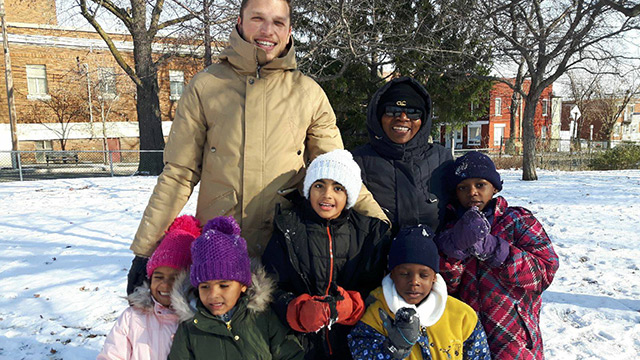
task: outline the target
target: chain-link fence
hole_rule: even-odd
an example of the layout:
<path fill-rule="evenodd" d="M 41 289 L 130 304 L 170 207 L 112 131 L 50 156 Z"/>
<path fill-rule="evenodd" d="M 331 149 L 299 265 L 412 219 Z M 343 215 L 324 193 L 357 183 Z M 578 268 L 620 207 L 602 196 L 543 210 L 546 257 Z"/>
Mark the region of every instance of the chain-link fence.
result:
<path fill-rule="evenodd" d="M 537 139 L 536 148 L 536 167 L 541 169 L 554 170 L 564 170 L 573 171 L 590 169 L 594 159 L 600 156 L 606 151 L 617 146 L 628 144 L 640 145 L 639 141 L 591 141 L 583 139 Z M 521 139 L 517 139 L 513 148 L 510 151 L 506 143 L 496 147 L 480 149 L 458 149 L 454 150 L 454 157 L 462 156 L 465 152 L 476 150 L 487 153 L 493 160 L 500 169 L 522 168 L 522 163 L 523 159 L 521 145 Z"/>
<path fill-rule="evenodd" d="M 61 151 L 45 150 L 43 151 L 0 151 L 0 182 L 9 181 L 38 180 L 44 179 L 113 176 L 125 176 L 134 175 L 137 171 L 139 166 L 141 153 L 162 153 L 162 150 L 151 150 L 147 151 L 135 150 L 100 151 Z"/>

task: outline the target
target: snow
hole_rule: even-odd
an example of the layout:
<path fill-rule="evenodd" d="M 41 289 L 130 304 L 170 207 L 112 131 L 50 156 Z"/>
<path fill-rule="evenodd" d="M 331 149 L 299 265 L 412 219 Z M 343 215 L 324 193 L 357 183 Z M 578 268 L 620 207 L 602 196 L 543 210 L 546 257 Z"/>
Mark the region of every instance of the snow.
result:
<path fill-rule="evenodd" d="M 156 181 L 156 177 L 118 177 L 53 180 L 3 183 L 0 187 L 0 274 L 0 359 L 62 359 L 69 360 L 95 358 L 116 318 L 128 306 L 124 299 L 127 273 L 132 257 L 129 246 Z M 505 183 L 502 194 L 512 206 L 523 206 L 531 210 L 544 225 L 553 242 L 561 263 L 554 282 L 543 295 L 541 325 L 547 359 L 640 359 L 640 237 L 637 232 L 640 221 L 640 171 L 582 172 L 538 171 L 540 181 L 522 182 L 519 170 L 500 171 Z M 195 214 L 195 195 L 182 212 Z"/>

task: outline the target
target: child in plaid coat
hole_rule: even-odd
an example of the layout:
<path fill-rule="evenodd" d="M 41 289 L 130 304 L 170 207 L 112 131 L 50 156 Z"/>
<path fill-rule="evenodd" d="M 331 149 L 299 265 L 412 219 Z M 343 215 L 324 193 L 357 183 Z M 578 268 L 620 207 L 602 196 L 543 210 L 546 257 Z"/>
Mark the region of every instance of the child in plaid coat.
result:
<path fill-rule="evenodd" d="M 492 358 L 504 360 L 513 359 L 544 359 L 543 346 L 539 324 L 542 292 L 550 285 L 559 265 L 559 260 L 541 223 L 526 209 L 519 207 L 509 207 L 506 200 L 500 196 L 493 197 L 502 189 L 502 182 L 494 164 L 489 157 L 478 152 L 470 152 L 456 160 L 450 174 L 449 183 L 455 186 L 455 199 L 447 208 L 445 229 L 437 235 L 436 242 L 441 253 L 440 273 L 445 280 L 450 294 L 464 301 L 477 311 L 487 336 Z"/>

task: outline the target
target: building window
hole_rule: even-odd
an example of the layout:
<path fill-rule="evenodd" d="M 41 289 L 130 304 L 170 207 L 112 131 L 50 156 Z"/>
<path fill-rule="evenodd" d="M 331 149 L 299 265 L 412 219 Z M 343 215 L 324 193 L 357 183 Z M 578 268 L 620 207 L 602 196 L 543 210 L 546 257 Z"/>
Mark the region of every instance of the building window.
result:
<path fill-rule="evenodd" d="M 48 96 L 48 90 L 46 72 L 46 65 L 26 65 L 26 70 L 28 90 L 28 98 L 32 99 L 47 98 Z"/>
<path fill-rule="evenodd" d="M 467 145 L 472 145 L 474 146 L 481 145 L 481 125 L 469 125 L 468 128 L 468 134 Z"/>
<path fill-rule="evenodd" d="M 99 84 L 100 92 L 102 97 L 108 99 L 114 99 L 117 95 L 116 84 L 116 80 L 115 69 L 112 67 L 98 67 L 99 80 Z"/>
<path fill-rule="evenodd" d="M 543 139 L 543 140 L 547 138 L 547 128 L 546 126 L 542 126 L 541 129 L 541 139 Z"/>
<path fill-rule="evenodd" d="M 495 101 L 495 114 L 496 116 L 500 116 L 502 112 L 502 103 L 501 98 L 496 98 Z"/>
<path fill-rule="evenodd" d="M 496 146 L 500 146 L 504 144 L 504 142 L 505 124 L 495 124 L 494 127 L 494 132 L 493 145 Z"/>
<path fill-rule="evenodd" d="M 543 99 L 542 102 L 542 116 L 548 116 L 548 99 Z"/>
<path fill-rule="evenodd" d="M 634 113 L 634 109 L 635 105 L 633 104 L 629 105 L 628 105 L 626 110 L 625 117 L 625 121 L 630 122 Z"/>
<path fill-rule="evenodd" d="M 183 71 L 175 70 L 169 70 L 170 86 L 170 100 L 179 100 L 183 92 L 184 86 L 184 75 Z"/>
<path fill-rule="evenodd" d="M 475 102 L 471 102 L 470 105 L 470 111 L 471 115 L 474 115 L 476 107 L 476 106 Z"/>

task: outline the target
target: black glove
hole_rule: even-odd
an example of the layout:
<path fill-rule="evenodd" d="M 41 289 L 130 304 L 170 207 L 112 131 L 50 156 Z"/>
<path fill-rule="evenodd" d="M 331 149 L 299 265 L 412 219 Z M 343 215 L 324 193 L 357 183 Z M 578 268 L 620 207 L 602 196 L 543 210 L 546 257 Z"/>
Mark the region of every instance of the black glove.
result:
<path fill-rule="evenodd" d="M 379 309 L 379 314 L 388 335 L 383 344 L 383 350 L 396 359 L 403 359 L 409 356 L 412 348 L 419 338 L 420 334 L 420 320 L 414 308 L 400 308 L 397 312 L 393 321 L 383 309 Z"/>
<path fill-rule="evenodd" d="M 129 295 L 133 293 L 136 287 L 141 286 L 146 279 L 146 266 L 149 258 L 142 257 L 136 255 L 132 261 L 130 269 L 128 273 L 127 294 Z"/>

